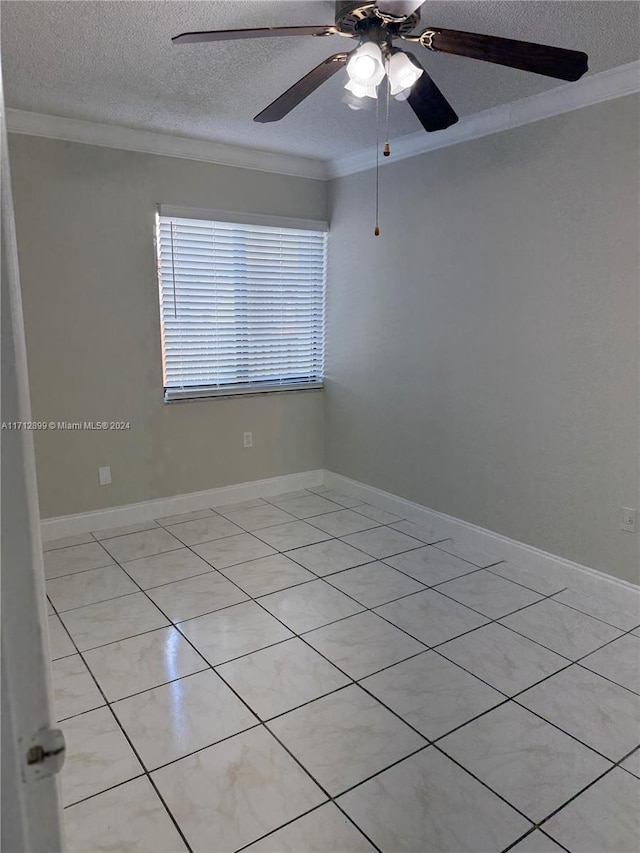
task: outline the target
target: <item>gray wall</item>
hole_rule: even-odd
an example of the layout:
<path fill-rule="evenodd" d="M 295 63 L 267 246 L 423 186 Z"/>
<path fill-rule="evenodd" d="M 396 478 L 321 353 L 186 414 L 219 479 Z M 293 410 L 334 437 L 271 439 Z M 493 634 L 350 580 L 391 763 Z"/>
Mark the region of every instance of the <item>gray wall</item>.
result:
<path fill-rule="evenodd" d="M 631 96 L 383 167 L 381 175 L 381 237 L 373 238 L 373 172 L 333 181 L 328 300 L 328 376 L 326 396 L 326 468 L 622 578 L 639 581 L 638 535 L 619 532 L 619 506 L 639 506 L 638 98 Z"/>
<path fill-rule="evenodd" d="M 34 420 L 52 421 L 131 421 L 130 432 L 38 432 L 35 437 L 42 517 L 49 517 L 156 498 L 323 467 L 323 392 L 304 392 L 167 405 L 163 404 L 158 301 L 153 240 L 155 204 L 159 203 L 321 219 L 326 218 L 327 190 L 325 182 L 13 134 L 10 143 Z M 112 465 L 113 485 L 98 486 L 98 466 Z M 254 431 L 254 448 L 242 448 L 242 432 Z"/>

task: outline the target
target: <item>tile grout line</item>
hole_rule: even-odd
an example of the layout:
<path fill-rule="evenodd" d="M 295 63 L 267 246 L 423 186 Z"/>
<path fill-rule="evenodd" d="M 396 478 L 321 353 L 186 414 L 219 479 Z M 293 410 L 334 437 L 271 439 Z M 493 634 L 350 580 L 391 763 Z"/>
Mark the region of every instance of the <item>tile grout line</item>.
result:
<path fill-rule="evenodd" d="M 615 628 L 626 633 L 630 633 L 639 629 L 640 627 L 640 623 L 628 629 L 624 629 L 619 626 L 588 613 L 577 608 L 563 601 L 558 601 L 559 604 L 573 611 L 589 617 L 610 627 Z M 561 591 L 563 592 L 567 590 L 574 591 L 567 587 Z"/>
<path fill-rule="evenodd" d="M 63 577 L 72 577 L 75 575 L 80 575 L 90 571 L 94 571 L 98 569 L 119 566 L 112 558 L 110 562 L 99 566 L 95 566 L 77 571 L 67 572 L 66 574 L 49 577 L 45 576 L 45 582 L 57 580 Z M 60 551 L 64 549 L 56 549 Z M 53 552 L 45 552 L 49 554 Z M 69 546 L 72 547 L 79 547 L 77 546 Z"/>
<path fill-rule="evenodd" d="M 259 838 L 249 842 L 236 850 L 234 853 L 241 853 L 249 847 L 254 845 L 287 827 L 299 820 L 315 812 L 328 805 L 335 805 L 356 829 L 361 834 L 365 837 L 372 847 L 378 853 L 383 853 L 379 847 L 358 827 L 349 815 L 345 812 L 332 800 L 328 800 L 300 815 L 284 823 L 277 828 L 266 833 Z"/>
<path fill-rule="evenodd" d="M 548 839 L 549 839 L 558 846 L 558 849 L 567 853 L 572 853 L 566 848 L 538 827 L 534 826 L 523 835 L 518 838 L 501 851 L 501 853 L 510 853 L 516 846 L 530 838 L 535 832 L 540 832 Z"/>
<path fill-rule="evenodd" d="M 516 843 L 536 830 L 540 828 L 560 811 L 590 788 L 592 787 L 613 771 L 618 765 L 613 763 L 590 782 L 566 800 L 561 803 L 558 807 L 538 821 L 535 821 L 527 815 L 492 788 L 485 782 L 462 764 L 437 743 L 435 741 L 431 745 L 466 772 L 528 820 L 533 826 L 527 833 L 514 841 L 507 849 L 511 849 Z"/>
<path fill-rule="evenodd" d="M 551 820 L 556 814 L 569 805 L 588 790 L 594 786 L 618 767 L 618 764 L 613 764 L 580 790 L 569 798 L 558 807 L 548 814 L 541 820 L 535 823 L 536 829 L 542 829 L 545 823 Z M 548 836 L 554 839 L 553 836 Z"/>
<path fill-rule="evenodd" d="M 594 671 L 589 668 L 580 662 L 576 662 L 576 665 L 582 669 L 607 681 L 637 696 L 640 695 L 638 692 L 614 680 L 610 677 Z M 599 651 L 605 647 L 601 647 L 595 651 Z M 622 639 L 622 637 L 619 637 L 615 640 Z M 609 645 L 610 643 L 605 644 Z M 614 640 L 610 642 L 616 641 Z"/>
<path fill-rule="evenodd" d="M 61 609 L 57 610 L 58 615 L 60 614 L 73 612 L 96 604 L 102 604 L 110 601 L 114 601 L 129 597 L 138 594 L 138 589 L 133 592 L 125 593 L 118 595 L 112 596 L 108 598 L 79 605 L 69 608 Z"/>
<path fill-rule="evenodd" d="M 565 591 L 568 587 L 560 587 L 552 593 L 544 593 L 537 589 L 528 586 L 520 580 L 517 580 L 512 577 L 506 577 L 493 570 L 498 566 L 503 565 L 507 566 L 514 565 L 505 560 L 500 563 L 495 563 L 485 569 L 488 572 L 498 578 L 505 580 L 509 580 L 510 582 L 530 591 L 546 596 L 556 594 L 560 592 Z"/>

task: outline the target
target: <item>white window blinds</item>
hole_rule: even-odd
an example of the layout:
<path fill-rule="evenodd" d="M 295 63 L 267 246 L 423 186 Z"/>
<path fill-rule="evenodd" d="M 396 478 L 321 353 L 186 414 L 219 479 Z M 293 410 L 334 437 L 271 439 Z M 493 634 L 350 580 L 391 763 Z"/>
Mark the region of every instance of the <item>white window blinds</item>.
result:
<path fill-rule="evenodd" d="M 282 389 L 307 388 L 322 383 L 324 347 L 324 303 L 326 252 L 326 232 L 159 215 L 157 222 L 157 242 L 165 396 L 166 400 Z"/>

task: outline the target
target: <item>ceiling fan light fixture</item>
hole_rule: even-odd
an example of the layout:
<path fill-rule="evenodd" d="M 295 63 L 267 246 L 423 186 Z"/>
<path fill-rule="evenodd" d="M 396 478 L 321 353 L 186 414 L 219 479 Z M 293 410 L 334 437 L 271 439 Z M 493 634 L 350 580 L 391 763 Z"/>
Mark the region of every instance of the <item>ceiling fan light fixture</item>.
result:
<path fill-rule="evenodd" d="M 390 95 L 395 96 L 411 88 L 423 73 L 423 69 L 414 62 L 411 57 L 402 51 L 396 50 L 389 58 L 387 68 L 390 86 Z"/>
<path fill-rule="evenodd" d="M 376 86 L 384 79 L 385 71 L 380 47 L 373 42 L 364 42 L 357 50 L 353 52 L 347 64 L 347 72 L 351 82 L 364 86 L 372 85 Z"/>

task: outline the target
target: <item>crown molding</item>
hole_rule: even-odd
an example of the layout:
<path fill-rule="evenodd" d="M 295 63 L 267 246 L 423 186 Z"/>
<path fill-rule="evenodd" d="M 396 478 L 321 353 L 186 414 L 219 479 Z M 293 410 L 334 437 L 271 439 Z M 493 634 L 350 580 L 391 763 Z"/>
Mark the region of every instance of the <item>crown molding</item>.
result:
<path fill-rule="evenodd" d="M 345 176 L 370 169 L 375 164 L 375 147 L 367 148 L 341 158 L 325 161 L 299 156 L 242 147 L 235 145 L 82 120 L 11 109 L 6 109 L 7 127 L 10 132 L 174 157 L 285 175 L 323 180 Z M 428 134 L 421 131 L 393 139 L 393 157 L 380 161 L 383 166 L 434 150 L 479 138 L 640 91 L 640 61 L 635 61 L 529 97 L 491 108 L 463 118 L 456 124 L 446 130 Z"/>
<path fill-rule="evenodd" d="M 168 156 L 291 176 L 325 180 L 328 176 L 328 164 L 322 161 L 300 156 L 241 147 L 235 145 L 125 127 L 8 108 L 6 112 L 7 128 L 9 132 L 120 149 L 124 150 Z"/>
<path fill-rule="evenodd" d="M 385 165 L 435 150 L 507 130 L 640 91 L 640 60 L 589 76 L 576 82 L 567 84 L 529 97 L 494 107 L 463 118 L 449 129 L 428 134 L 421 130 L 392 140 L 392 157 L 381 161 L 381 165 Z M 375 161 L 375 146 L 330 162 L 330 178 L 346 176 L 373 168 Z"/>

